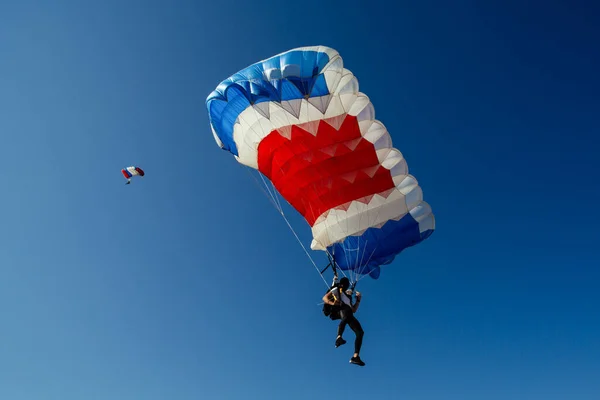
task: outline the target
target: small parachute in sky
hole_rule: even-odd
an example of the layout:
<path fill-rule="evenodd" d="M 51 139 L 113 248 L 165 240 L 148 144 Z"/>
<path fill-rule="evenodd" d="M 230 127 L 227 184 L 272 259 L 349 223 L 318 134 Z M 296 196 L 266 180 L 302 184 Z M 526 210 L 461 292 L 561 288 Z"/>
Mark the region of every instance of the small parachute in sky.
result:
<path fill-rule="evenodd" d="M 135 166 L 131 166 L 126 168 L 121 170 L 121 171 L 123 175 L 127 180 L 126 184 L 130 184 L 131 182 L 131 178 L 134 176 L 142 176 L 142 178 L 145 174 L 144 171 L 140 168 Z"/>

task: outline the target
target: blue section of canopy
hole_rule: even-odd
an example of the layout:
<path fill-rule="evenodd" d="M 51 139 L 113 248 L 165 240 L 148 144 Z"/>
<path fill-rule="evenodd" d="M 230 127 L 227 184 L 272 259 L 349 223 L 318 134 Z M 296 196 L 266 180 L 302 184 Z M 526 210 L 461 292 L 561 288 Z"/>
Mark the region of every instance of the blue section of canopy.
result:
<path fill-rule="evenodd" d="M 390 264 L 398 254 L 406 248 L 417 244 L 426 239 L 433 233 L 432 228 L 421 233 L 419 229 L 419 224 L 409 213 L 399 220 L 389 220 L 380 228 L 369 228 L 361 236 L 349 236 L 341 242 L 328 247 L 329 253 L 334 255 L 336 263 L 340 269 L 353 271 L 358 274 L 363 275 L 369 274 L 372 278 L 377 279 L 380 273 L 380 265 Z"/>
<path fill-rule="evenodd" d="M 238 151 L 233 138 L 233 127 L 238 117 L 248 106 L 268 101 L 278 102 L 327 95 L 329 92 L 322 71 L 329 61 L 328 53 L 312 50 L 301 50 L 295 49 L 256 63 L 238 72 L 222 82 L 207 98 L 206 103 L 211 125 L 222 144 L 222 148 L 237 156 Z"/>

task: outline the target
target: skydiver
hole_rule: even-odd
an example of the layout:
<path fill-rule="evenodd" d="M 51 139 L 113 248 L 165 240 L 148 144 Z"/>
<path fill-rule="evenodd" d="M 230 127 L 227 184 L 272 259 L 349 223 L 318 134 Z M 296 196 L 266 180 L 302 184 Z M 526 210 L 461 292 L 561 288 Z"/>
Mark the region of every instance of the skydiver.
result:
<path fill-rule="evenodd" d="M 354 354 L 349 362 L 363 367 L 365 364 L 360 358 L 359 354 L 361 349 L 364 332 L 359 322 L 354 315 L 358 309 L 362 297 L 360 292 L 356 292 L 356 302 L 352 305 L 352 291 L 349 289 L 350 283 L 348 278 L 344 277 L 340 279 L 339 284 L 337 282 L 337 276 L 335 276 L 333 288 L 323 296 L 323 301 L 328 304 L 334 306 L 340 306 L 340 322 L 338 326 L 337 337 L 335 343 L 336 348 L 346 343 L 342 336 L 347 324 L 352 329 L 356 336 L 354 346 Z"/>

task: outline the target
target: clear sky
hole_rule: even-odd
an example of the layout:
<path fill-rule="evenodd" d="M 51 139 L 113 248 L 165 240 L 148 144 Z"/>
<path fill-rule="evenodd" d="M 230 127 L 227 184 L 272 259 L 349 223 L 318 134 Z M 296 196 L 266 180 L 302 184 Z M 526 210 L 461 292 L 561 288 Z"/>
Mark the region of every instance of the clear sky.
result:
<path fill-rule="evenodd" d="M 599 7 L 592 2 L 452 1 L 254 1 L 18 1 L 0 1 L 0 394 L 2 400 L 316 399 L 324 396 L 416 400 L 600 399 L 600 293 L 598 146 L 600 106 Z M 204 100 L 221 80 L 252 63 L 297 46 L 326 45 L 339 51 L 407 160 L 437 218 L 436 232 L 422 244 L 404 251 L 376 280 L 362 279 L 363 302 L 357 315 L 366 331 L 362 354 L 364 369 L 350 364 L 353 334 L 348 332 L 349 345 L 334 349 L 336 323 L 322 316 L 319 304 L 325 285 L 277 212 L 232 155 L 219 149 L 211 135 Z M 119 169 L 134 164 L 146 169 L 147 176 L 126 187 Z M 291 209 L 291 219 L 305 245 L 310 244 L 310 230 Z M 324 253 L 312 252 L 319 265 L 326 265 Z"/>

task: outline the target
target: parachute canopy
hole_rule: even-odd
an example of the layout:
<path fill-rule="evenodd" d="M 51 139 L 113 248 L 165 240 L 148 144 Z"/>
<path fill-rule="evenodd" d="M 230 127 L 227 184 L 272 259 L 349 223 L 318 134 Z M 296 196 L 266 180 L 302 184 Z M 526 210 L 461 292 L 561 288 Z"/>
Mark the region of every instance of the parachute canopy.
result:
<path fill-rule="evenodd" d="M 435 222 L 431 208 L 423 199 L 423 194 L 416 179 L 408 173 L 408 166 L 401 152 L 393 147 L 391 138 L 383 123 L 375 119 L 375 110 L 368 97 L 359 91 L 359 83 L 353 73 L 344 67 L 342 59 L 336 50 L 322 46 L 293 49 L 256 63 L 238 72 L 219 84 L 206 101 L 212 131 L 218 146 L 234 155 L 239 163 L 257 170 L 269 179 L 280 194 L 301 214 L 312 229 L 312 249 L 328 251 L 341 269 L 378 278 L 381 265 L 388 264 L 403 250 L 424 240 L 434 232 Z"/>
<path fill-rule="evenodd" d="M 131 166 L 126 168 L 121 170 L 121 171 L 123 175 L 128 181 L 129 182 L 132 177 L 135 176 L 143 176 L 145 175 L 144 171 L 140 168 L 135 166 Z"/>

